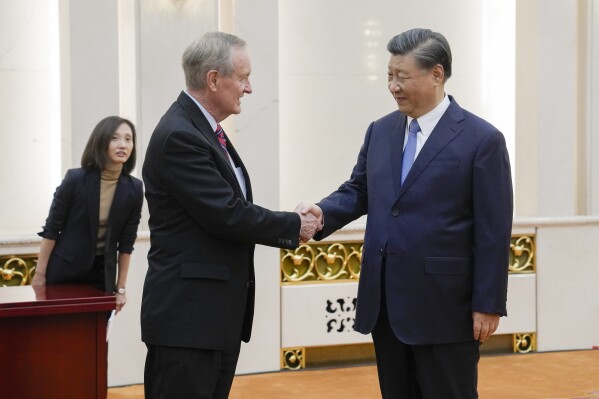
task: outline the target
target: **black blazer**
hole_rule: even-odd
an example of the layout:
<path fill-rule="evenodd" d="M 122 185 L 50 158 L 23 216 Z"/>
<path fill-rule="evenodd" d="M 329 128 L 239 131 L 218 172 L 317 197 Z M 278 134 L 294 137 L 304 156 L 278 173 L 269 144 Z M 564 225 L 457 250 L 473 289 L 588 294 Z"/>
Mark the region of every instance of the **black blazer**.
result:
<path fill-rule="evenodd" d="M 247 188 L 247 200 L 243 195 L 235 174 L 209 123 L 199 108 L 187 94 L 181 93 L 159 122 L 153 133 L 148 146 L 143 167 L 143 176 L 150 216 L 151 247 L 148 256 L 149 266 L 144 285 L 141 313 L 142 340 L 147 344 L 220 350 L 229 350 L 250 339 L 254 305 L 254 244 L 291 248 L 299 246 L 300 217 L 294 212 L 275 212 L 253 204 L 250 179 L 233 145 L 228 141 L 228 150 L 236 165 L 242 168 Z"/>
<path fill-rule="evenodd" d="M 99 217 L 100 185 L 100 170 L 79 168 L 68 170 L 62 183 L 56 190 L 47 220 L 42 232 L 38 233 L 41 237 L 57 241 L 49 260 L 46 273 L 46 284 L 75 283 L 83 283 L 91 271 L 96 254 Z M 105 239 L 105 292 L 114 292 L 116 279 L 117 251 L 131 254 L 136 237 L 143 201 L 143 186 L 141 181 L 129 175 L 121 174 L 115 192 L 107 223 Z"/>

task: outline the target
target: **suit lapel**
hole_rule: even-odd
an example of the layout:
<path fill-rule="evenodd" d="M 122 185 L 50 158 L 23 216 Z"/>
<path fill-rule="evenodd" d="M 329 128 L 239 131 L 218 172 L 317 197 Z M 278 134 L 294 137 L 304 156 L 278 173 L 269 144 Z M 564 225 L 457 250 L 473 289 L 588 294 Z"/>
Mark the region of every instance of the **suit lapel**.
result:
<path fill-rule="evenodd" d="M 90 235 L 92 239 L 92 242 L 96 242 L 98 233 L 99 223 L 99 212 L 100 190 L 100 171 L 96 169 L 92 169 L 85 175 L 85 189 L 87 201 Z"/>
<path fill-rule="evenodd" d="M 226 154 L 223 152 L 217 137 L 210 124 L 202 112 L 189 96 L 185 92 L 181 92 L 177 100 L 180 105 L 184 108 L 191 118 L 195 126 L 200 132 L 215 148 L 219 149 L 218 153 L 226 159 Z"/>
<path fill-rule="evenodd" d="M 116 217 L 117 212 L 123 208 L 127 201 L 128 197 L 130 193 L 128 177 L 121 173 L 115 191 L 112 203 L 110 208 L 109 215 L 107 222 L 107 227 L 112 226 Z"/>
<path fill-rule="evenodd" d="M 401 172 L 403 153 L 403 148 L 407 118 L 405 115 L 398 113 L 398 116 L 394 125 L 391 130 L 390 143 L 390 153 L 392 169 L 392 173 L 395 191 L 396 196 L 400 190 Z"/>
<path fill-rule="evenodd" d="M 404 182 L 399 191 L 398 200 L 405 192 L 418 178 L 432 160 L 458 135 L 462 132 L 463 127 L 458 123 L 464 119 L 462 110 L 450 96 L 451 104 L 439 121 L 419 153 L 416 158 Z"/>
<path fill-rule="evenodd" d="M 223 158 L 238 187 L 240 193 L 242 188 L 240 187 L 234 170 L 230 163 L 227 155 L 223 150 L 214 131 L 211 127 L 210 124 L 200 109 L 185 92 L 181 92 L 177 100 L 177 101 L 185 110 L 190 116 L 195 126 L 211 145 L 217 149 L 216 153 Z M 225 133 L 225 136 L 227 140 L 227 149 L 233 160 L 236 165 L 240 165 L 246 178 L 246 185 L 248 200 L 251 198 L 250 191 L 249 178 L 246 170 L 239 156 Z"/>

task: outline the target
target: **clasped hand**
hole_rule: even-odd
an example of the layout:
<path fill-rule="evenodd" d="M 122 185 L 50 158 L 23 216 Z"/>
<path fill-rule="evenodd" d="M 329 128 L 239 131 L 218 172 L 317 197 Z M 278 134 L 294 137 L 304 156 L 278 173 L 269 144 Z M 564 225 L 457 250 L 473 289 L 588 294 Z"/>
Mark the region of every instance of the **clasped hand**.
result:
<path fill-rule="evenodd" d="M 305 243 L 312 239 L 315 234 L 323 228 L 323 213 L 320 207 L 314 204 L 305 204 L 301 202 L 296 206 L 295 211 L 299 215 L 301 220 L 300 237 L 300 243 Z"/>

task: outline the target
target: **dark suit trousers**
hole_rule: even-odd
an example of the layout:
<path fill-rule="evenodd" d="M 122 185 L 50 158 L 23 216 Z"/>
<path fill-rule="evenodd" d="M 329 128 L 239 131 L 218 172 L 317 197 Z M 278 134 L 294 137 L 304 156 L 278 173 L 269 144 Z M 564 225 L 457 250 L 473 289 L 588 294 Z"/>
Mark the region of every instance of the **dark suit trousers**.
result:
<path fill-rule="evenodd" d="M 382 290 L 381 306 L 378 320 L 372 333 L 375 350 L 380 387 L 383 399 L 473 399 L 478 398 L 477 388 L 479 352 L 479 341 L 473 341 L 458 343 L 430 345 L 408 345 L 400 341 L 395 335 L 389 322 L 383 283 Z"/>
<path fill-rule="evenodd" d="M 240 351 L 240 343 L 233 351 L 208 350 L 202 349 L 170 347 L 147 345 L 148 350 L 144 374 L 144 383 L 145 399 L 226 399 L 229 395 Z"/>

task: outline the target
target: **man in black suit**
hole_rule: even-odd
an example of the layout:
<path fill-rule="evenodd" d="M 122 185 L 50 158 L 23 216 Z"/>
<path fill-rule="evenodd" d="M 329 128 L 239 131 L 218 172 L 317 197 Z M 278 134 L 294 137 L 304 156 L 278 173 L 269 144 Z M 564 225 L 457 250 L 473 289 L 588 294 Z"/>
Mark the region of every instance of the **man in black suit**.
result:
<path fill-rule="evenodd" d="M 148 347 L 145 371 L 145 398 L 209 399 L 228 398 L 242 341 L 249 342 L 254 309 L 254 274 L 253 257 L 255 244 L 295 249 L 301 240 L 307 241 L 320 226 L 315 217 L 292 212 L 275 212 L 253 204 L 250 180 L 242 161 L 220 126 L 220 122 L 232 114 L 239 114 L 241 97 L 252 92 L 249 78 L 251 67 L 245 41 L 233 35 L 214 31 L 204 35 L 185 50 L 182 61 L 187 87 L 160 120 L 149 142 L 143 167 L 143 176 L 150 215 L 151 248 L 148 256 L 149 266 L 144 285 L 141 314 L 142 339 Z"/>

